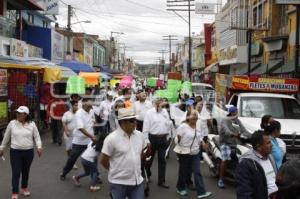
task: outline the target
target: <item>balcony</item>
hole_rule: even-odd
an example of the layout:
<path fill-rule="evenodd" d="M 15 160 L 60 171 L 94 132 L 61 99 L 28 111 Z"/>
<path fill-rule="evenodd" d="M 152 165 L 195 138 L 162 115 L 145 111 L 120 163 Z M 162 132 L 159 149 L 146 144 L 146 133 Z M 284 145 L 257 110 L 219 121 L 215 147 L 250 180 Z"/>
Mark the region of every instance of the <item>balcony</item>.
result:
<path fill-rule="evenodd" d="M 15 21 L 5 17 L 1 16 L 0 17 L 0 35 L 5 37 L 14 38 L 15 38 L 16 35 L 15 34 L 16 25 Z"/>

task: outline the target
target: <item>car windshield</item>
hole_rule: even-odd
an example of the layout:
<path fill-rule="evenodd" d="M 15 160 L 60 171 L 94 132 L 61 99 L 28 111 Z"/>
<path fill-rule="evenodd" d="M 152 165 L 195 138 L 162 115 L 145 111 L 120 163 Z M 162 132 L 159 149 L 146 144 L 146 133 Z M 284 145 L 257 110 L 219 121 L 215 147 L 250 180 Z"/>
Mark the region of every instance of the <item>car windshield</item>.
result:
<path fill-rule="evenodd" d="M 300 119 L 300 106 L 298 101 L 294 99 L 284 98 L 262 97 L 242 97 L 241 99 L 240 110 L 240 115 L 243 117 L 253 117 L 260 118 L 265 115 L 271 115 L 275 118 L 284 119 Z"/>

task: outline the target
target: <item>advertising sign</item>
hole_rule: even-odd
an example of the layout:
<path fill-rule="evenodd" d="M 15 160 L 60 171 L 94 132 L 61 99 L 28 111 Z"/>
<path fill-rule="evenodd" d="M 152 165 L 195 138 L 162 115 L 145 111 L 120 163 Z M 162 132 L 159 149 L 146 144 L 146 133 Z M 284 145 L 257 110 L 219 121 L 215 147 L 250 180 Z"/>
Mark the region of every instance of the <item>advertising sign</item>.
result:
<path fill-rule="evenodd" d="M 195 13 L 198 14 L 215 14 L 215 4 L 211 3 L 196 3 L 195 6 Z"/>
<path fill-rule="evenodd" d="M 8 95 L 8 81 L 7 70 L 5 69 L 0 69 L 0 97 L 3 97 Z"/>
<path fill-rule="evenodd" d="M 59 0 L 35 0 L 36 2 L 40 7 L 44 9 L 44 13 L 47 15 L 58 15 L 59 13 Z"/>
<path fill-rule="evenodd" d="M 231 85 L 232 83 L 232 89 L 241 90 L 257 91 L 268 92 L 289 93 L 297 93 L 299 90 L 299 80 L 297 79 L 288 79 L 270 78 L 256 77 L 238 76 L 234 76 L 233 75 Z"/>
<path fill-rule="evenodd" d="M 64 59 L 64 36 L 60 34 L 53 30 L 51 32 L 51 42 L 52 50 L 51 57 L 51 61 L 55 63 L 61 63 Z"/>
<path fill-rule="evenodd" d="M 291 5 L 300 4 L 300 0 L 276 0 L 276 3 L 279 4 L 286 4 Z"/>
<path fill-rule="evenodd" d="M 26 42 L 15 39 L 11 39 L 11 56 L 14 57 L 24 57 L 24 58 L 28 57 L 28 46 Z"/>

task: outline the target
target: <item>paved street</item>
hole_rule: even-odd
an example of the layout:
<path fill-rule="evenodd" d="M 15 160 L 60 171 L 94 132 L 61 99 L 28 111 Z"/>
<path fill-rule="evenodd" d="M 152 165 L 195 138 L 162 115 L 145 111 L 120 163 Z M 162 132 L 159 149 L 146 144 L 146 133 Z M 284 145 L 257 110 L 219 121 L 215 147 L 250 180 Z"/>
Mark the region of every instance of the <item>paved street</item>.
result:
<path fill-rule="evenodd" d="M 44 153 L 42 158 L 35 157 L 31 171 L 30 188 L 32 194 L 31 198 L 34 199 L 97 199 L 108 198 L 107 175 L 105 171 L 101 175 L 104 182 L 99 192 L 94 193 L 90 193 L 88 189 L 89 185 L 89 178 L 82 179 L 82 186 L 78 188 L 74 186 L 70 176 L 81 171 L 81 169 L 72 171 L 65 182 L 60 181 L 59 174 L 66 159 L 66 155 L 64 152 L 64 147 L 60 147 L 52 145 L 48 134 L 43 135 L 44 149 Z M 196 194 L 194 192 L 190 192 L 188 197 L 179 197 L 176 192 L 177 168 L 177 163 L 173 153 L 168 161 L 167 182 L 171 187 L 169 190 L 161 189 L 156 186 L 156 172 L 154 171 L 153 181 L 151 185 L 151 190 L 149 199 L 156 199 L 161 198 L 165 199 L 182 198 L 196 198 Z M 211 199 L 219 199 L 224 198 L 228 199 L 235 198 L 234 189 L 232 186 L 224 190 L 219 190 L 216 186 L 216 179 L 210 177 L 206 166 L 204 163 L 202 171 L 207 189 L 213 192 Z M 0 199 L 8 199 L 10 196 L 10 183 L 11 173 L 9 161 L 9 155 L 5 153 L 6 161 L 0 160 Z M 155 163 L 153 168 L 157 169 L 157 164 Z M 104 171 L 102 167 L 100 171 Z"/>

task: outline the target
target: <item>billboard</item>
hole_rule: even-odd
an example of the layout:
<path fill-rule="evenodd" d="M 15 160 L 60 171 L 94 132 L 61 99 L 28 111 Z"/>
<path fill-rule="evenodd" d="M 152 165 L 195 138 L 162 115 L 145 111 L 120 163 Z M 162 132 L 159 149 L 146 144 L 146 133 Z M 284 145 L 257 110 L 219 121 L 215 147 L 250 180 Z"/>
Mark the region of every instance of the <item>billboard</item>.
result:
<path fill-rule="evenodd" d="M 196 3 L 195 6 L 195 13 L 198 14 L 215 14 L 215 4 L 211 3 Z"/>
<path fill-rule="evenodd" d="M 279 4 L 286 4 L 291 5 L 300 4 L 300 0 L 276 0 L 276 3 Z"/>

